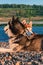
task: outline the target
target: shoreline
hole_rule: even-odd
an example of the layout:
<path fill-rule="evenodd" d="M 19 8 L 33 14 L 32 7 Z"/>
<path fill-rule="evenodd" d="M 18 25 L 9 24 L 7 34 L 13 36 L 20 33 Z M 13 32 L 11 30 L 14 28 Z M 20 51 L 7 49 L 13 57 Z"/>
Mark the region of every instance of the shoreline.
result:
<path fill-rule="evenodd" d="M 34 22 L 33 20 L 32 24 L 35 25 L 43 25 L 43 22 L 38 21 L 36 22 L 37 21 Z M 6 24 L 4 25 L 8 24 L 8 20 L 7 22 L 0 22 L 0 25 L 3 25 Z"/>
<path fill-rule="evenodd" d="M 22 17 L 18 18 L 21 20 L 26 19 L 27 20 L 38 21 L 43 21 L 43 16 L 35 16 L 37 17 L 26 18 Z M 4 22 L 2 21 L 7 22 L 9 21 L 13 18 L 11 17 L 0 17 L 0 22 Z"/>
<path fill-rule="evenodd" d="M 0 22 L 7 22 L 11 20 L 11 17 L 0 17 Z"/>
<path fill-rule="evenodd" d="M 33 21 L 33 26 L 43 26 L 43 17 L 42 17 L 36 16 L 38 17 L 31 17 L 32 23 Z M 5 25 L 8 24 L 9 21 L 11 21 L 12 17 L 0 17 L 0 25 L 4 25 L 3 24 Z M 30 18 L 25 18 L 21 17 L 20 19 L 22 22 L 23 19 L 27 20 L 28 23 L 29 19 Z"/>

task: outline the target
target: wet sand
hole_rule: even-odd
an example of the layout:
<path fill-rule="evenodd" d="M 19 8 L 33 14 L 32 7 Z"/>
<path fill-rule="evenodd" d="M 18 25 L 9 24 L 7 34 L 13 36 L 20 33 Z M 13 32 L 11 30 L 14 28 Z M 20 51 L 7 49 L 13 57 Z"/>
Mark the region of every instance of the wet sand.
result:
<path fill-rule="evenodd" d="M 11 18 L 11 17 L 0 17 L 0 22 L 4 22 L 2 21 L 7 22 L 12 19 Z"/>
<path fill-rule="evenodd" d="M 43 20 L 43 16 L 38 16 L 34 17 L 31 17 L 31 20 L 37 20 L 35 21 L 39 20 Z M 0 21 L 6 21 L 11 20 L 12 17 L 0 17 Z M 27 18 L 22 17 L 20 18 L 21 20 L 24 19 L 29 20 L 29 18 Z M 16 18 L 16 17 L 15 16 L 15 18 Z"/>

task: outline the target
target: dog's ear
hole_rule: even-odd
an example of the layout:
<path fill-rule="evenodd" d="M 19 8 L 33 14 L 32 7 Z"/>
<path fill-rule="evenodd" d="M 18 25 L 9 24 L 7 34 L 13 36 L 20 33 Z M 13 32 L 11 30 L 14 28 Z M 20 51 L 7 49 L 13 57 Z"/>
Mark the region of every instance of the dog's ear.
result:
<path fill-rule="evenodd" d="M 12 21 L 16 20 L 15 19 L 14 15 L 12 18 Z"/>
<path fill-rule="evenodd" d="M 16 19 L 17 20 L 19 20 L 18 16 Z"/>
<path fill-rule="evenodd" d="M 19 21 L 19 18 L 17 16 L 16 21 Z"/>
<path fill-rule="evenodd" d="M 16 24 L 18 22 L 20 22 L 19 18 L 17 17 L 15 20 Z"/>
<path fill-rule="evenodd" d="M 14 27 L 15 20 L 15 17 L 13 15 L 12 17 L 11 23 Z"/>

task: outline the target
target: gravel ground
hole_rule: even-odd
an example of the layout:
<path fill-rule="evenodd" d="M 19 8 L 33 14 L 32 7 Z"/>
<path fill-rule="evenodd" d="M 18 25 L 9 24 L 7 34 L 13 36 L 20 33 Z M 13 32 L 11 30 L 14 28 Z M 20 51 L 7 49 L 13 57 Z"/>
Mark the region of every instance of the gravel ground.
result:
<path fill-rule="evenodd" d="M 5 52 L 7 53 L 1 53 L 0 51 L 0 65 L 43 65 L 43 51 L 38 52 L 34 51 L 27 52 L 29 51 L 21 52 L 21 51 L 16 53 L 12 52 L 14 53 L 9 52 L 11 53 Z M 9 48 L 9 44 L 4 42 L 2 43 L 0 43 L 0 47 L 3 47 L 6 48 L 4 47 Z"/>
<path fill-rule="evenodd" d="M 0 53 L 0 65 L 43 65 L 43 51 L 39 52 L 37 52 L 33 51 L 29 52 L 25 51 L 27 52 L 23 52 L 11 53 Z"/>

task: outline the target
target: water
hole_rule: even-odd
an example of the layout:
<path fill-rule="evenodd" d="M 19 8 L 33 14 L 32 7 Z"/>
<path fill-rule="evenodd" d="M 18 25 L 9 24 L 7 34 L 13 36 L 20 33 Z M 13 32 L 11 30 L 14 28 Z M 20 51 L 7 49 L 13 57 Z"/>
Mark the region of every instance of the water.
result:
<path fill-rule="evenodd" d="M 4 29 L 4 25 L 1 25 L 0 28 L 0 42 L 8 42 L 9 37 L 5 34 Z M 33 29 L 33 32 L 40 34 L 43 34 L 43 27 L 40 27 L 36 26 L 38 27 L 33 27 L 32 31 Z"/>
<path fill-rule="evenodd" d="M 8 42 L 9 37 L 8 37 L 6 33 L 5 35 L 4 29 L 4 25 L 0 26 L 0 42 Z"/>
<path fill-rule="evenodd" d="M 32 30 L 34 30 L 32 31 L 39 34 L 43 34 L 43 26 L 34 26 Z"/>

